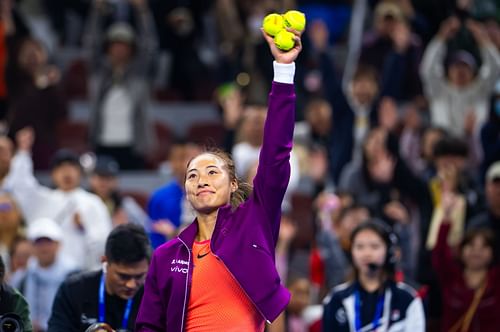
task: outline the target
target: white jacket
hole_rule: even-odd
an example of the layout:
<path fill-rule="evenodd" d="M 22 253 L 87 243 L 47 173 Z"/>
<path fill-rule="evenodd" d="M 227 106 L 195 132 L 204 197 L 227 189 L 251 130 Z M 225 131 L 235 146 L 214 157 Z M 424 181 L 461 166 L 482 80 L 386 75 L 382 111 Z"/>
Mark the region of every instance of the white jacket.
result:
<path fill-rule="evenodd" d="M 445 42 L 435 37 L 429 44 L 426 49 L 423 57 L 420 69 L 420 74 L 423 81 L 425 93 L 430 102 L 431 120 L 432 125 L 445 128 L 451 133 L 460 137 L 464 137 L 464 119 L 467 113 L 474 109 L 476 116 L 476 130 L 479 130 L 486 120 L 488 116 L 489 104 L 489 99 L 500 73 L 500 55 L 493 44 L 480 47 L 482 60 L 482 64 L 473 82 L 468 86 L 462 89 L 453 86 L 448 82 L 445 71 L 444 60 L 447 51 Z"/>
<path fill-rule="evenodd" d="M 7 177 L 4 182 L 3 187 L 12 192 L 22 211 L 28 225 L 33 221 L 40 218 L 51 218 L 61 225 L 64 235 L 61 245 L 60 253 L 73 262 L 81 269 L 91 269 L 100 267 L 100 260 L 104 252 L 105 241 L 112 228 L 112 222 L 106 207 L 99 197 L 80 188 L 67 192 L 48 188 L 39 184 L 33 173 L 33 167 L 30 155 L 25 152 L 18 152 L 14 157 L 11 163 L 11 168 Z M 83 228 L 78 228 L 74 220 L 77 213 Z"/>

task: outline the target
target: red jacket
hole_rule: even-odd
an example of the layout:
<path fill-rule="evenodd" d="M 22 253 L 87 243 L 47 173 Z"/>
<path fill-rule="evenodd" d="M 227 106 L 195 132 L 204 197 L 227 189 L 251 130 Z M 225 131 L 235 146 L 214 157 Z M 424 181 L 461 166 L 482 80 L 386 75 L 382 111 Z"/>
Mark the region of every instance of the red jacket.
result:
<path fill-rule="evenodd" d="M 448 332 L 453 325 L 463 317 L 472 302 L 475 291 L 469 288 L 464 279 L 463 267 L 453 255 L 451 249 L 447 243 L 447 237 L 450 230 L 450 223 L 442 223 L 439 233 L 437 244 L 432 253 L 432 262 L 441 286 L 442 296 L 442 305 L 443 311 L 441 325 L 441 331 Z M 500 270 L 497 266 L 489 270 L 486 288 L 469 327 L 468 332 L 499 332 L 500 322 Z"/>

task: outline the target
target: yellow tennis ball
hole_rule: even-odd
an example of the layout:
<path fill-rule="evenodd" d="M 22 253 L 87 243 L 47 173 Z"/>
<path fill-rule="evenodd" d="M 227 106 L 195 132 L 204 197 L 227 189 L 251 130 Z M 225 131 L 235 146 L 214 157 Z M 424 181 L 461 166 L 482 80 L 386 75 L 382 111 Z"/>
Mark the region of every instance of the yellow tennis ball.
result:
<path fill-rule="evenodd" d="M 283 15 L 284 21 L 284 25 L 289 28 L 296 30 L 300 32 L 304 30 L 306 23 L 306 19 L 304 13 L 294 10 L 290 10 Z"/>
<path fill-rule="evenodd" d="M 295 36 L 294 34 L 290 32 L 285 30 L 282 30 L 276 34 L 274 38 L 274 41 L 276 45 L 280 50 L 287 51 L 293 48 L 295 44 L 294 38 Z"/>
<path fill-rule="evenodd" d="M 263 20 L 263 28 L 266 33 L 271 36 L 275 36 L 278 32 L 284 29 L 283 17 L 279 14 L 274 13 L 267 15 Z"/>

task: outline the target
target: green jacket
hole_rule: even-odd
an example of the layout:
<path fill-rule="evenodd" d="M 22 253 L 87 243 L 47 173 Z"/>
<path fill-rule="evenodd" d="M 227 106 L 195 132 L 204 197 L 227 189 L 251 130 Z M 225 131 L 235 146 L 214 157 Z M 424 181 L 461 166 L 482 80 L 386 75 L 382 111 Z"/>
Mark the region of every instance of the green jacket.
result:
<path fill-rule="evenodd" d="M 14 313 L 20 316 L 24 327 L 24 332 L 32 332 L 33 330 L 30 318 L 29 306 L 26 300 L 23 296 L 18 290 L 7 285 L 4 283 L 0 285 L 0 316 L 9 313 Z"/>

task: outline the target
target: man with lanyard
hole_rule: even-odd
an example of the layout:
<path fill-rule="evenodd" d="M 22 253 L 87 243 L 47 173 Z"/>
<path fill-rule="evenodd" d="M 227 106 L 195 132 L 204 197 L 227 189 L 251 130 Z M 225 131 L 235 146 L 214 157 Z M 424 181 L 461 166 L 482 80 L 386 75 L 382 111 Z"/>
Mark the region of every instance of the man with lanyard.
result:
<path fill-rule="evenodd" d="M 54 332 L 83 332 L 91 325 L 97 323 L 106 323 L 116 330 L 123 331 L 133 331 L 136 316 L 143 294 L 143 283 L 148 270 L 151 253 L 151 247 L 148 237 L 142 227 L 134 224 L 125 224 L 117 227 L 111 232 L 106 242 L 105 253 L 103 260 L 103 268 L 98 271 L 87 272 L 70 277 L 61 285 L 55 298 L 49 323 L 48 330 Z"/>

